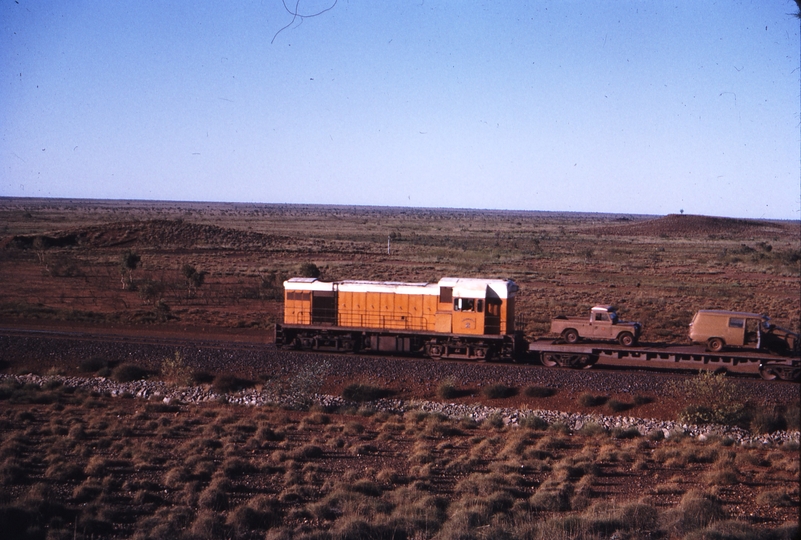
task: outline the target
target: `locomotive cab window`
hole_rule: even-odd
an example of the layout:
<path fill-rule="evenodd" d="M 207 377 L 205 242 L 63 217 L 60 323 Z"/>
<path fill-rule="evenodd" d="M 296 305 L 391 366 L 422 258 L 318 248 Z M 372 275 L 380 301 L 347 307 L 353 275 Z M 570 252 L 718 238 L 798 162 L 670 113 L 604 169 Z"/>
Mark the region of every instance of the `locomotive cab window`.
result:
<path fill-rule="evenodd" d="M 475 311 L 475 299 L 458 298 L 454 300 L 454 311 Z"/>
<path fill-rule="evenodd" d="M 453 287 L 440 287 L 440 293 L 439 302 L 448 304 L 452 301 L 453 297 Z"/>

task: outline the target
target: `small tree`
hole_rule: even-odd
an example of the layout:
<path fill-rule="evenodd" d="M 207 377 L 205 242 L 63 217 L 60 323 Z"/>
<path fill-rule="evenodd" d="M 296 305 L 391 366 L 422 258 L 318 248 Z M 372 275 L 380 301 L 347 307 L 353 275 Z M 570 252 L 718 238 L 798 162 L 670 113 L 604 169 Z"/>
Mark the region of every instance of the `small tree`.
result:
<path fill-rule="evenodd" d="M 133 274 L 142 258 L 137 254 L 129 250 L 122 254 L 120 260 L 120 268 L 122 287 L 124 290 L 126 287 L 126 276 L 128 286 L 132 285 L 133 281 Z"/>
<path fill-rule="evenodd" d="M 148 280 L 143 283 L 139 289 L 139 295 L 144 304 L 151 304 L 154 306 L 158 306 L 162 299 L 166 288 L 163 282 L 159 281 Z"/>
<path fill-rule="evenodd" d="M 679 413 L 678 420 L 683 423 L 696 424 L 716 423 L 727 425 L 737 425 L 744 424 L 748 415 L 748 410 L 745 398 L 736 384 L 726 377 L 725 373 L 715 373 L 711 371 L 702 371 L 696 376 L 685 380 L 674 387 L 674 393 L 687 397 L 689 405 Z"/>
<path fill-rule="evenodd" d="M 32 246 L 36 253 L 37 258 L 42 265 L 44 265 L 46 272 L 50 270 L 45 252 L 49 246 L 45 237 L 41 235 L 37 235 L 32 242 Z"/>
<path fill-rule="evenodd" d="M 198 288 L 200 288 L 204 282 L 206 273 L 205 271 L 199 271 L 193 266 L 187 263 L 183 265 L 181 271 L 182 275 L 186 281 L 188 289 L 188 297 L 193 296 Z"/>
<path fill-rule="evenodd" d="M 321 273 L 320 269 L 313 263 L 307 262 L 309 263 L 304 263 L 299 266 L 298 272 L 301 277 L 320 278 Z"/>

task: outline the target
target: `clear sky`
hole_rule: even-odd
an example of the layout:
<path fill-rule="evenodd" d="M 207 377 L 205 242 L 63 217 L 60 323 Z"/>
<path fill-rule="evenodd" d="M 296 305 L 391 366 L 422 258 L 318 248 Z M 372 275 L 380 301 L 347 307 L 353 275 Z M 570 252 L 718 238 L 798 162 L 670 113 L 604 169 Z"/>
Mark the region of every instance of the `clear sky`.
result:
<path fill-rule="evenodd" d="M 680 212 L 733 217 L 801 219 L 801 48 L 796 4 L 791 0 L 673 0 L 533 1 L 527 2 L 300 0 L 296 9 L 302 16 L 333 8 L 315 17 L 292 18 L 296 0 L 247 2 L 142 0 L 51 1 L 3 0 L 0 6 L 0 196 L 342 204 L 661 214 Z"/>

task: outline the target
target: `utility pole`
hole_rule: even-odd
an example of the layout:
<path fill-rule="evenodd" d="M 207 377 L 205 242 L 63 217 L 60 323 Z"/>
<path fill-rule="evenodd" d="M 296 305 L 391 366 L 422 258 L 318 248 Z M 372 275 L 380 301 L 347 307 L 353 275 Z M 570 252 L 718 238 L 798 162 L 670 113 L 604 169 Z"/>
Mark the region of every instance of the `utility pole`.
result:
<path fill-rule="evenodd" d="M 388 236 L 387 245 L 387 255 L 390 255 L 390 244 L 391 236 Z"/>

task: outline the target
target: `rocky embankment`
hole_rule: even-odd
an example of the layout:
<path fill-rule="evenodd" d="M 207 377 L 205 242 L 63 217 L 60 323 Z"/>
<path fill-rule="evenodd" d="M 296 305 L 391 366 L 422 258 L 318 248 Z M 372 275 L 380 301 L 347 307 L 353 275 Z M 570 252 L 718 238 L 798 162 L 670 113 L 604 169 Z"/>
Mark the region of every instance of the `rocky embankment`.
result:
<path fill-rule="evenodd" d="M 161 402 L 167 404 L 198 404 L 223 401 L 234 405 L 255 406 L 276 405 L 291 408 L 303 408 L 314 405 L 330 409 L 347 410 L 368 407 L 374 410 L 400 414 L 415 410 L 441 414 L 456 419 L 469 418 L 479 422 L 491 417 L 499 418 L 504 424 L 515 426 L 531 416 L 538 417 L 549 425 L 560 424 L 570 431 L 577 431 L 592 423 L 608 431 L 636 429 L 641 436 L 659 432 L 668 439 L 678 433 L 703 440 L 711 436 L 727 438 L 738 444 L 782 444 L 799 441 L 799 431 L 779 431 L 768 434 L 756 435 L 740 428 L 720 425 L 690 425 L 654 419 L 593 414 L 588 415 L 547 410 L 537 410 L 494 407 L 476 404 L 459 404 L 420 400 L 380 399 L 366 403 L 352 402 L 337 396 L 322 394 L 289 394 L 276 391 L 267 385 L 257 389 L 249 389 L 231 393 L 216 393 L 208 386 L 173 386 L 162 381 L 142 380 L 125 383 L 116 382 L 104 377 L 46 376 L 28 375 L 0 375 L 0 384 L 35 385 L 41 387 L 65 386 L 83 389 L 101 395 L 119 398 L 135 398 Z"/>

